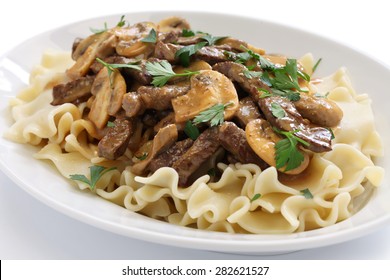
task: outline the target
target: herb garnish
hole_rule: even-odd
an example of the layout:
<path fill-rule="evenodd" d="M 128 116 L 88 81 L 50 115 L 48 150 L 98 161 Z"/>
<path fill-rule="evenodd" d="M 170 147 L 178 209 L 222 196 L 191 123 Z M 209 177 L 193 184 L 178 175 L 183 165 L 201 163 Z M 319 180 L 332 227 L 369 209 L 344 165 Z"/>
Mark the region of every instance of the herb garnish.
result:
<path fill-rule="evenodd" d="M 121 64 L 111 64 L 106 62 L 99 58 L 96 58 L 96 62 L 97 61 L 107 68 L 109 79 L 110 77 L 110 81 L 111 87 L 113 86 L 111 76 L 113 71 L 114 73 L 115 69 L 122 68 L 129 68 L 134 69 L 140 71 L 142 70 L 140 66 L 135 64 L 136 63 L 138 63 L 138 61 L 133 62 L 135 63 Z"/>
<path fill-rule="evenodd" d="M 180 59 L 181 64 L 185 67 L 189 66 L 190 62 L 190 56 L 191 56 L 197 52 L 198 50 L 207 45 L 207 42 L 199 42 L 199 43 L 191 45 L 186 46 L 180 49 L 175 53 L 175 57 Z"/>
<path fill-rule="evenodd" d="M 184 29 L 183 28 L 181 36 L 184 37 L 190 37 L 195 36 L 196 33 L 192 30 Z"/>
<path fill-rule="evenodd" d="M 295 89 L 302 92 L 308 91 L 301 89 L 298 80 L 298 76 L 305 79 L 311 79 L 309 78 L 297 69 L 297 63 L 296 59 L 287 59 L 285 67 L 275 68 L 273 72 L 275 76 L 271 81 L 273 87 L 279 90 L 283 91 L 287 91 Z"/>
<path fill-rule="evenodd" d="M 79 174 L 74 174 L 70 175 L 70 179 L 77 181 L 80 181 L 88 185 L 91 191 L 95 190 L 96 184 L 103 175 L 108 172 L 117 168 L 115 167 L 107 168 L 103 166 L 95 165 L 89 167 L 90 171 L 90 179 L 88 179 L 85 175 Z"/>
<path fill-rule="evenodd" d="M 137 159 L 141 161 L 146 159 L 148 155 L 148 154 L 149 153 L 145 152 L 140 156 L 136 156 Z"/>
<path fill-rule="evenodd" d="M 213 36 L 210 34 L 206 34 L 205 36 L 201 37 L 201 39 L 207 41 L 207 45 L 211 46 L 212 45 L 213 45 L 219 41 L 219 40 L 227 38 L 229 36 Z"/>
<path fill-rule="evenodd" d="M 100 34 L 105 32 L 109 30 L 108 29 L 107 22 L 104 22 L 104 27 L 103 29 L 99 29 L 91 28 L 90 29 L 91 32 L 96 34 Z M 117 23 L 116 27 L 123 27 L 125 25 L 126 21 L 124 19 L 125 17 L 126 16 L 122 15 L 119 22 Z"/>
<path fill-rule="evenodd" d="M 312 73 L 314 73 L 322 60 L 322 58 L 319 58 L 315 64 L 314 65 L 312 69 Z"/>
<path fill-rule="evenodd" d="M 201 123 L 205 123 L 209 122 L 211 127 L 212 126 L 216 126 L 222 124 L 224 121 L 224 109 L 233 104 L 230 101 L 229 103 L 223 104 L 216 104 L 213 106 L 203 111 L 196 116 L 193 120 L 193 124 L 196 125 Z"/>
<path fill-rule="evenodd" d="M 115 123 L 111 121 L 108 121 L 106 126 L 110 128 L 115 127 Z"/>
<path fill-rule="evenodd" d="M 286 112 L 285 111 L 281 106 L 281 105 L 275 102 L 272 102 L 271 105 L 271 112 L 273 116 L 279 119 L 282 118 L 286 116 Z"/>
<path fill-rule="evenodd" d="M 163 60 L 159 62 L 150 62 L 148 61 L 145 65 L 146 69 L 149 74 L 153 76 L 152 84 L 157 87 L 160 87 L 165 85 L 168 81 L 170 79 L 174 77 L 185 76 L 190 76 L 195 74 L 199 74 L 199 71 L 186 71 L 183 73 L 175 73 L 172 68 L 171 64 L 167 61 Z"/>
<path fill-rule="evenodd" d="M 297 148 L 298 142 L 306 146 L 310 144 L 294 135 L 297 131 L 297 130 L 286 132 L 287 131 L 282 131 L 274 127 L 273 130 L 278 133 L 286 137 L 275 144 L 275 154 L 276 168 L 279 169 L 285 167 L 284 172 L 297 168 L 303 162 L 304 158 L 303 153 Z"/>
<path fill-rule="evenodd" d="M 261 194 L 260 193 L 256 193 L 251 199 L 250 202 L 252 202 L 260 198 L 261 196 Z"/>
<path fill-rule="evenodd" d="M 152 28 L 149 33 L 145 38 L 141 39 L 141 42 L 152 43 L 156 43 L 157 41 L 157 35 L 156 30 Z"/>
<path fill-rule="evenodd" d="M 242 46 L 242 48 L 245 48 L 246 52 L 236 54 L 232 52 L 225 52 L 225 54 L 229 59 L 241 64 L 246 62 L 251 59 L 257 60 L 262 71 L 256 71 L 244 70 L 243 73 L 245 77 L 249 79 L 254 78 L 258 78 L 266 85 L 270 88 L 272 94 L 288 98 L 291 101 L 298 101 L 300 98 L 300 92 L 308 92 L 300 87 L 298 77 L 310 82 L 310 76 L 298 69 L 296 59 L 287 59 L 284 67 L 276 67 L 273 63 L 262 56 Z"/>
<path fill-rule="evenodd" d="M 205 46 L 209 46 L 214 45 L 218 41 L 222 39 L 227 38 L 227 36 L 212 36 L 211 34 L 205 33 L 205 35 L 199 38 L 205 41 L 186 46 L 185 46 L 180 49 L 175 53 L 175 57 L 180 59 L 181 66 L 188 67 L 190 63 L 190 57 L 196 53 L 199 50 Z M 196 35 L 196 33 L 203 33 L 201 32 L 195 32 L 191 30 L 183 30 L 181 34 L 185 37 L 190 37 Z"/>
<path fill-rule="evenodd" d="M 192 139 L 192 140 L 196 140 L 200 134 L 199 129 L 189 120 L 188 120 L 185 125 L 184 131 L 188 137 Z"/>
<path fill-rule="evenodd" d="M 313 197 L 313 195 L 308 188 L 305 189 L 300 191 L 301 194 L 307 199 L 312 199 Z"/>

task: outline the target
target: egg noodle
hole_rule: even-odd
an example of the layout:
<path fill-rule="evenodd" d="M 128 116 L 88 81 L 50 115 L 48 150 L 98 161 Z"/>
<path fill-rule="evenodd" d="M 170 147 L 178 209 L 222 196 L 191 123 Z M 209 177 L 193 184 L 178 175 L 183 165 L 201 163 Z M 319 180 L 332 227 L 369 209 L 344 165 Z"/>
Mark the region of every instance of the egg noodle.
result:
<path fill-rule="evenodd" d="M 353 88 L 345 68 L 341 68 L 331 75 L 310 83 L 311 90 L 338 104 L 344 115 L 338 126 L 333 129 L 334 137 L 331 151 L 324 153 L 313 153 L 304 176 L 298 177 L 294 180 L 281 180 L 275 167 L 271 166 L 263 170 L 257 165 L 250 163 L 245 164 L 221 162 L 216 165 L 221 174 L 214 181 L 209 174 L 202 175 L 187 186 L 179 186 L 179 173 L 173 167 L 161 167 L 154 172 L 145 176 L 138 176 L 132 172 L 130 161 L 134 158 L 134 154 L 128 150 L 119 158 L 111 160 L 98 156 L 98 147 L 94 138 L 96 127 L 86 116 L 89 106 L 88 102 L 52 105 L 52 86 L 65 80 L 65 71 L 74 65 L 70 53 L 50 50 L 44 53 L 40 65 L 35 66 L 31 73 L 29 86 L 9 102 L 14 123 L 5 133 L 6 138 L 18 143 L 35 145 L 40 149 L 33 157 L 52 163 L 65 178 L 70 178 L 75 173 L 90 178 L 90 167 L 96 165 L 115 168 L 104 173 L 97 182 L 93 191 L 84 182 L 69 179 L 69 183 L 76 185 L 82 190 L 90 190 L 105 199 L 135 212 L 174 224 L 205 230 L 236 233 L 275 234 L 298 232 L 329 226 L 348 218 L 358 210 L 353 202 L 355 198 L 363 194 L 368 187 L 380 185 L 385 171 L 373 162 L 374 158 L 383 155 L 383 149 L 380 137 L 374 127 L 374 120 L 369 96 L 365 94 L 357 94 Z M 310 76 L 315 63 L 311 54 L 307 54 L 298 61 Z"/>

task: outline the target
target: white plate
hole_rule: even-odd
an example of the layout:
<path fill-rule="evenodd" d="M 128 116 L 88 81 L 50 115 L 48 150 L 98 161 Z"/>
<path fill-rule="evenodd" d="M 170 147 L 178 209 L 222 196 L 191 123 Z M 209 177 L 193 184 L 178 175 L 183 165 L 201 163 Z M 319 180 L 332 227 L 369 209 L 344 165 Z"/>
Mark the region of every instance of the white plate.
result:
<path fill-rule="evenodd" d="M 362 236 L 380 228 L 390 221 L 390 200 L 389 175 L 387 171 L 383 184 L 364 208 L 351 218 L 330 227 L 301 233 L 282 235 L 245 235 L 208 232 L 181 227 L 154 220 L 129 211 L 89 193 L 74 188 L 52 167 L 43 161 L 36 160 L 31 156 L 35 151 L 34 147 L 12 143 L 0 137 L 0 166 L 4 172 L 25 190 L 46 204 L 72 217 L 100 228 L 130 237 L 168 245 L 224 252 L 263 254 L 277 253 L 318 247 L 334 244 Z M 282 53 L 292 57 L 299 57 L 308 52 L 323 60 L 318 71 L 318 76 L 331 74 L 341 66 L 347 66 L 354 85 L 358 93 L 369 93 L 373 100 L 373 107 L 378 129 L 385 143 L 389 143 L 390 128 L 387 121 L 390 117 L 388 87 L 387 83 L 390 79 L 390 70 L 370 58 L 347 47 L 309 33 L 257 19 L 210 13 L 175 12 L 175 14 L 187 18 L 195 30 L 207 31 L 215 35 L 228 35 L 242 39 L 273 53 Z M 43 51 L 49 48 L 69 50 L 75 37 L 82 37 L 90 34 L 89 27 L 101 27 L 105 21 L 110 27 L 116 24 L 121 15 L 117 15 L 104 18 L 93 19 L 69 25 L 43 34 L 28 40 L 11 51 L 0 59 L 0 130 L 2 134 L 12 123 L 7 105 L 10 98 L 27 85 L 29 73 L 33 65 L 39 63 Z M 126 14 L 126 18 L 132 23 L 147 20 L 156 21 L 171 15 L 170 11 Z M 379 163 L 388 171 L 390 166 L 390 153 L 386 148 L 384 158 Z"/>

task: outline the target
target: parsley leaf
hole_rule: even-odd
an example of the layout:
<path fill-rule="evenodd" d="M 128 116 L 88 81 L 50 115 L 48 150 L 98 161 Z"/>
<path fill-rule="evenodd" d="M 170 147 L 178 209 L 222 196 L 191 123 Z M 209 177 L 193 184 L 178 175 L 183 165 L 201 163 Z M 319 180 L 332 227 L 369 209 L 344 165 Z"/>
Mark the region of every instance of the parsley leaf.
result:
<path fill-rule="evenodd" d="M 115 127 L 115 123 L 111 121 L 108 121 L 106 126 L 111 128 L 114 127 Z"/>
<path fill-rule="evenodd" d="M 90 31 L 95 34 L 100 34 L 106 32 L 108 29 L 107 22 L 104 22 L 104 27 L 101 29 L 97 29 L 90 27 Z"/>
<path fill-rule="evenodd" d="M 279 119 L 284 117 L 286 116 L 286 112 L 285 111 L 281 106 L 281 105 L 275 102 L 272 102 L 271 105 L 271 112 L 273 115 L 274 116 Z"/>
<path fill-rule="evenodd" d="M 140 156 L 136 156 L 137 159 L 141 161 L 146 159 L 148 155 L 148 154 L 149 153 L 145 152 Z"/>
<path fill-rule="evenodd" d="M 304 158 L 303 153 L 297 148 L 298 142 L 306 146 L 310 146 L 307 142 L 295 136 L 294 133 L 298 131 L 293 131 L 285 132 L 287 131 L 282 131 L 276 128 L 273 128 L 275 132 L 276 132 L 286 137 L 275 144 L 275 154 L 276 168 L 279 169 L 285 167 L 284 172 L 297 168 L 303 162 Z"/>
<path fill-rule="evenodd" d="M 313 197 L 313 195 L 308 188 L 305 189 L 300 191 L 301 194 L 307 199 L 312 199 Z"/>
<path fill-rule="evenodd" d="M 192 122 L 188 120 L 185 125 L 184 131 L 188 137 L 192 139 L 192 140 L 196 140 L 200 134 L 199 130 Z"/>
<path fill-rule="evenodd" d="M 190 37 L 195 36 L 196 33 L 194 31 L 186 29 L 183 29 L 182 31 L 182 35 L 180 36 L 185 37 Z"/>
<path fill-rule="evenodd" d="M 141 40 L 141 42 L 152 43 L 156 43 L 157 41 L 157 35 L 156 30 L 152 28 L 149 33 L 148 36 L 147 36 Z"/>
<path fill-rule="evenodd" d="M 262 72 L 254 71 L 244 70 L 243 73 L 245 77 L 249 79 L 254 78 L 261 78 L 263 74 Z"/>
<path fill-rule="evenodd" d="M 190 56 L 191 56 L 197 52 L 198 50 L 207 45 L 207 42 L 199 42 L 199 43 L 191 45 L 186 46 L 180 49 L 175 53 L 175 57 L 180 59 L 181 64 L 185 67 L 189 66 L 190 62 Z"/>
<path fill-rule="evenodd" d="M 206 36 L 201 37 L 201 39 L 206 40 L 208 45 L 210 46 L 213 45 L 219 41 L 219 40 L 227 38 L 227 36 L 213 36 L 209 34 L 204 35 Z"/>
<path fill-rule="evenodd" d="M 148 73 L 153 76 L 152 84 L 157 87 L 160 87 L 165 85 L 172 77 L 185 76 L 190 76 L 195 74 L 199 74 L 199 71 L 191 72 L 193 71 L 187 71 L 183 73 L 175 73 L 172 68 L 171 64 L 167 61 L 163 60 L 159 62 L 146 62 L 145 66 Z"/>
<path fill-rule="evenodd" d="M 271 88 L 273 94 L 276 95 L 280 96 L 285 97 L 291 101 L 296 101 L 300 100 L 300 93 L 296 91 L 290 90 L 281 90 L 273 88 Z"/>
<path fill-rule="evenodd" d="M 108 168 L 107 168 L 103 166 L 95 165 L 89 167 L 90 171 L 90 179 L 88 179 L 85 175 L 79 174 L 74 174 L 70 175 L 70 179 L 83 182 L 84 183 L 88 185 L 91 191 L 95 190 L 96 184 L 103 175 L 108 172 L 116 169 L 116 167 Z"/>
<path fill-rule="evenodd" d="M 103 29 L 99 29 L 91 28 L 90 29 L 91 32 L 96 34 L 100 34 L 105 32 L 109 30 L 108 29 L 107 22 L 104 22 L 104 27 Z M 124 21 L 125 15 L 122 15 L 119 21 L 116 26 L 119 27 L 123 27 L 125 25 L 126 21 L 125 19 Z"/>
<path fill-rule="evenodd" d="M 260 198 L 261 196 L 261 194 L 257 193 L 251 198 L 250 202 L 252 202 Z"/>
<path fill-rule="evenodd" d="M 224 112 L 225 108 L 231 105 L 232 103 L 228 102 L 230 103 L 222 104 L 216 104 L 213 106 L 203 111 L 194 118 L 193 123 L 195 125 L 202 123 L 210 122 L 210 126 L 216 126 L 222 124 L 224 121 Z"/>
<path fill-rule="evenodd" d="M 113 71 L 115 71 L 115 69 L 122 68 L 129 68 L 134 69 L 140 71 L 142 70 L 140 66 L 135 64 L 136 63 L 138 63 L 138 61 L 133 62 L 135 63 L 121 64 L 111 64 L 106 62 L 99 58 L 96 58 L 96 62 L 97 61 L 107 68 L 109 79 L 110 77 L 110 81 L 111 87 L 113 86 L 111 76 Z"/>
<path fill-rule="evenodd" d="M 318 59 L 316 63 L 314 65 L 312 69 L 313 74 L 314 73 L 321 62 L 322 60 L 322 58 Z"/>

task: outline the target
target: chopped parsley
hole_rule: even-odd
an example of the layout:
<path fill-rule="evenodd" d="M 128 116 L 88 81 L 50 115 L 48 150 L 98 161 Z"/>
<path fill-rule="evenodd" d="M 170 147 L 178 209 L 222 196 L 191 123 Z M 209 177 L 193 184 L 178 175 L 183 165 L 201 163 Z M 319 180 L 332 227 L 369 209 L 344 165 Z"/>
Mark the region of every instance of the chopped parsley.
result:
<path fill-rule="evenodd" d="M 152 43 L 156 43 L 157 41 L 157 35 L 156 30 L 152 28 L 149 33 L 148 36 L 147 36 L 141 40 L 141 42 Z"/>
<path fill-rule="evenodd" d="M 109 79 L 110 77 L 110 81 L 111 87 L 113 87 L 112 80 L 111 76 L 115 69 L 122 68 L 129 68 L 134 69 L 140 71 L 142 70 L 140 66 L 135 64 L 139 62 L 137 61 L 133 62 L 135 63 L 121 64 L 111 64 L 106 62 L 99 58 L 96 58 L 96 62 L 97 61 L 107 68 Z"/>
<path fill-rule="evenodd" d="M 299 167 L 304 160 L 304 156 L 297 146 L 299 142 L 305 146 L 309 146 L 310 144 L 294 135 L 294 133 L 298 131 L 293 131 L 285 132 L 287 131 L 282 131 L 276 128 L 273 128 L 275 132 L 286 137 L 275 144 L 275 154 L 276 168 L 279 169 L 285 167 L 284 171 L 286 172 L 293 169 Z"/>
<path fill-rule="evenodd" d="M 300 191 L 301 194 L 307 199 L 312 199 L 313 197 L 313 195 L 308 188 L 305 189 Z"/>
<path fill-rule="evenodd" d="M 95 34 L 100 34 L 105 32 L 108 31 L 108 27 L 107 22 L 104 22 L 104 27 L 101 29 L 90 28 L 90 31 Z M 122 15 L 119 21 L 116 26 L 117 27 L 122 27 L 126 24 L 126 20 L 124 20 L 125 16 L 126 15 Z"/>
<path fill-rule="evenodd" d="M 273 116 L 279 119 L 282 118 L 286 116 L 286 112 L 285 111 L 281 106 L 281 105 L 275 102 L 272 102 L 271 105 L 271 112 Z"/>
<path fill-rule="evenodd" d="M 183 73 L 175 73 L 172 68 L 171 64 L 167 61 L 163 60 L 159 62 L 150 62 L 148 61 L 145 65 L 147 72 L 152 76 L 153 76 L 152 84 L 157 87 L 160 87 L 165 85 L 169 80 L 170 79 L 174 77 L 185 76 L 190 76 L 195 74 L 199 74 L 199 71 L 187 71 Z"/>
<path fill-rule="evenodd" d="M 250 199 L 250 202 L 252 202 L 260 198 L 261 196 L 261 194 L 257 193 Z"/>
<path fill-rule="evenodd" d="M 322 58 L 318 59 L 317 61 L 314 65 L 312 69 L 313 74 L 314 73 L 318 67 L 322 60 Z"/>
<path fill-rule="evenodd" d="M 192 140 L 196 140 L 200 134 L 199 129 L 189 120 L 188 120 L 185 125 L 184 131 L 188 137 L 192 139 Z"/>
<path fill-rule="evenodd" d="M 85 175 L 79 174 L 74 174 L 70 175 L 70 179 L 77 181 L 83 182 L 83 183 L 87 184 L 91 191 L 94 191 L 97 183 L 102 176 L 108 172 L 116 169 L 116 167 L 107 168 L 103 166 L 95 165 L 89 167 L 90 171 L 90 179 L 88 179 Z"/>
<path fill-rule="evenodd" d="M 223 104 L 216 104 L 213 106 L 203 111 L 196 116 L 193 120 L 193 124 L 196 125 L 201 123 L 205 123 L 209 122 L 211 127 L 212 126 L 216 126 L 222 124 L 224 121 L 224 112 L 225 108 L 226 108 L 232 104 L 230 101 L 229 103 Z"/>
<path fill-rule="evenodd" d="M 190 57 L 195 54 L 198 50 L 207 45 L 207 42 L 199 42 L 199 43 L 191 45 L 186 46 L 180 49 L 175 53 L 175 57 L 180 59 L 181 64 L 185 67 L 188 67 L 190 63 Z"/>

